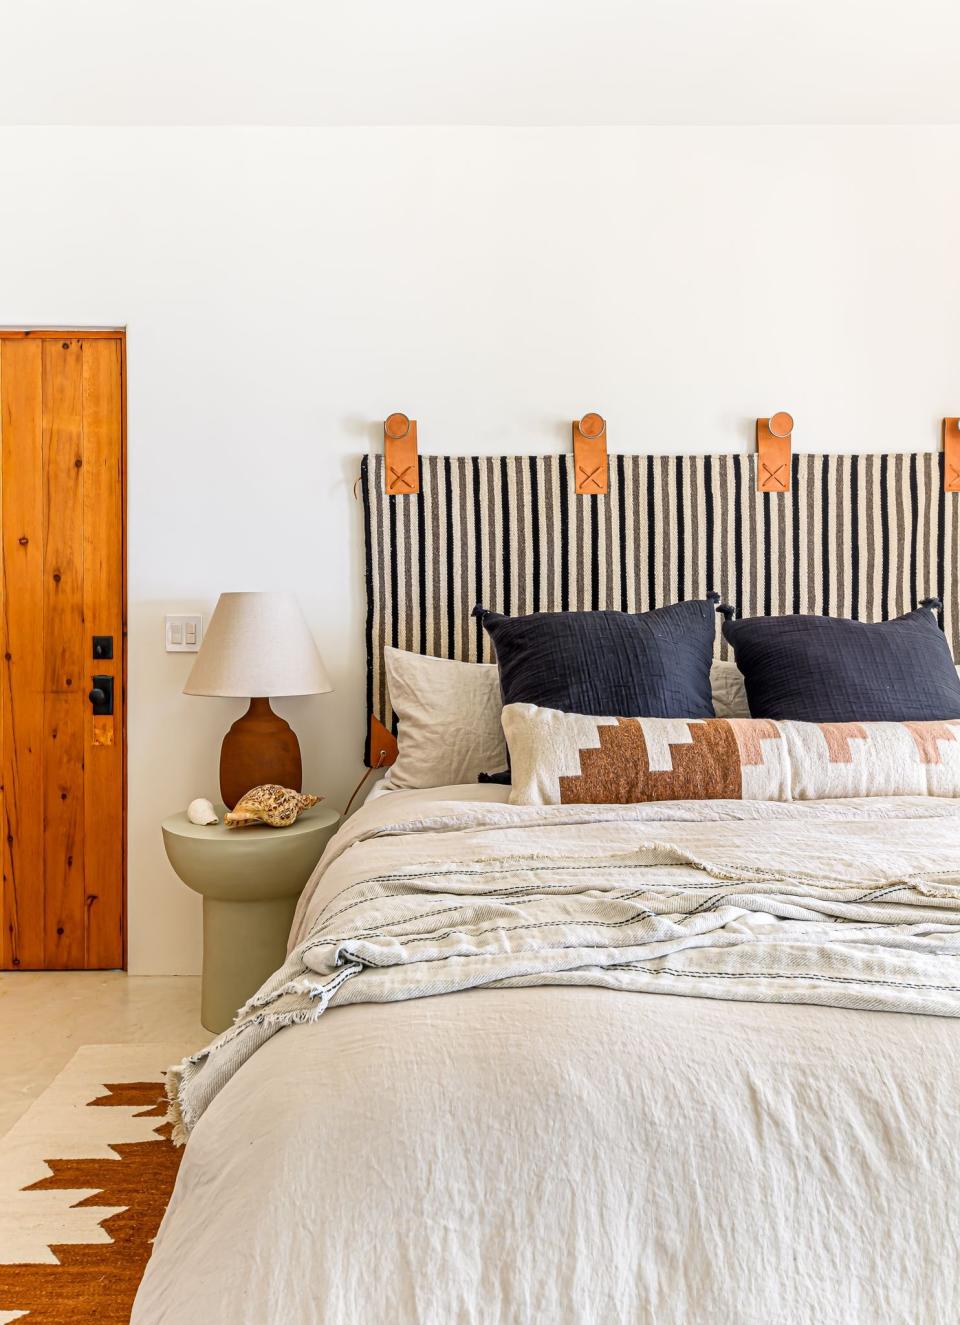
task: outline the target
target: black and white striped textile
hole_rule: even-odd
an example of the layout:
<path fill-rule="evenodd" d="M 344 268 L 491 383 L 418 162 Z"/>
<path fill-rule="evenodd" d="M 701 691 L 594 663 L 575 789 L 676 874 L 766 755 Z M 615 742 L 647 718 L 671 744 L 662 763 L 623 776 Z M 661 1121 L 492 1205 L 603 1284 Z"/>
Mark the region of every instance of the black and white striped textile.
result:
<path fill-rule="evenodd" d="M 742 615 L 806 612 L 879 620 L 900 614 L 930 595 L 943 599 L 942 622 L 955 657 L 960 656 L 957 605 L 960 528 L 958 495 L 943 493 L 942 454 L 894 453 L 873 455 L 793 455 L 791 491 L 785 495 L 757 493 L 755 455 L 611 455 L 609 496 L 577 496 L 568 455 L 501 457 L 422 456 L 420 494 L 386 497 L 381 456 L 363 458 L 361 472 L 365 522 L 367 693 L 369 711 L 391 731 L 396 726 L 386 689 L 382 650 L 386 645 L 459 660 L 491 661 L 490 643 L 471 611 L 477 602 L 501 612 L 606 609 L 639 611 L 715 590 Z M 717 655 L 729 652 L 718 631 Z"/>

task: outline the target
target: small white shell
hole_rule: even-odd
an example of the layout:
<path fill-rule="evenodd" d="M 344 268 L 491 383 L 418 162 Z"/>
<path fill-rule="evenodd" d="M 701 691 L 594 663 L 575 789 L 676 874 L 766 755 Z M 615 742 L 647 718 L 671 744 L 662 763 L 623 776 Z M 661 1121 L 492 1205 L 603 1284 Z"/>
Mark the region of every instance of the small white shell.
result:
<path fill-rule="evenodd" d="M 187 809 L 187 817 L 190 822 L 199 825 L 209 825 L 218 823 L 218 818 L 210 801 L 204 798 L 199 798 L 192 801 Z"/>

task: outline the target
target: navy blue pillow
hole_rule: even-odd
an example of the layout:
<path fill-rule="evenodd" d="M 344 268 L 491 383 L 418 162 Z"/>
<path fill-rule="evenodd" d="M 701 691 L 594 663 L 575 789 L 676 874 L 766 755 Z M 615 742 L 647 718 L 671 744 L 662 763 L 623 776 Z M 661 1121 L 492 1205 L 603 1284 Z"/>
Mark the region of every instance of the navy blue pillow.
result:
<path fill-rule="evenodd" d="M 939 600 L 926 600 L 926 605 L 900 617 L 880 623 L 807 615 L 725 620 L 722 633 L 732 647 L 739 670 L 743 673 L 751 715 L 757 718 L 822 722 L 933 721 L 960 718 L 960 683 L 948 643 L 930 607 L 940 607 Z"/>
<path fill-rule="evenodd" d="M 709 676 L 716 634 L 715 594 L 708 599 L 689 601 L 638 614 L 609 611 L 555 612 L 509 617 L 477 606 L 474 610 L 491 639 L 499 667 L 503 703 L 526 702 L 563 711 L 597 716 L 707 718 L 715 716 Z"/>

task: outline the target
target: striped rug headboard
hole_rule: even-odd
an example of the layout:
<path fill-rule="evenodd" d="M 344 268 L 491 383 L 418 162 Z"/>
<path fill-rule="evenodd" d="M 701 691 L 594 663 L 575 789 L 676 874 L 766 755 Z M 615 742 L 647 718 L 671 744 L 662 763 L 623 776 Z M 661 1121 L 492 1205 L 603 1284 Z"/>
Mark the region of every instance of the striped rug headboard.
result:
<path fill-rule="evenodd" d="M 361 472 L 365 521 L 367 604 L 367 694 L 369 714 L 395 731 L 383 669 L 384 645 L 462 660 L 491 661 L 490 643 L 471 612 L 477 602 L 506 613 L 603 608 L 637 611 L 717 590 L 739 615 L 809 612 L 881 620 L 908 610 L 928 596 L 944 599 L 942 622 L 956 657 L 960 652 L 957 600 L 960 528 L 959 495 L 943 493 L 942 456 L 929 452 L 873 455 L 793 455 L 791 491 L 785 495 L 757 493 L 754 455 L 669 456 L 611 455 L 609 496 L 576 496 L 568 456 L 484 457 L 423 456 L 420 460 L 421 492 L 411 496 L 385 496 L 382 456 L 363 458 Z M 718 654 L 725 657 L 726 645 L 718 635 Z"/>

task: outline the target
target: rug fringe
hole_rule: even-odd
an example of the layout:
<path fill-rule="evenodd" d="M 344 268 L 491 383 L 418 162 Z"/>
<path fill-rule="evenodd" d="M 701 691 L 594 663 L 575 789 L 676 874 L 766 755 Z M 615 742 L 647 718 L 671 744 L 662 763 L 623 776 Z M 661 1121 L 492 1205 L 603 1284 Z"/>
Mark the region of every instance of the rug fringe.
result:
<path fill-rule="evenodd" d="M 171 1124 L 171 1143 L 177 1147 L 184 1147 L 188 1138 L 189 1130 L 184 1121 L 180 1099 L 180 1085 L 182 1077 L 181 1065 L 169 1068 L 164 1074 L 164 1086 L 168 1106 L 165 1120 Z"/>

